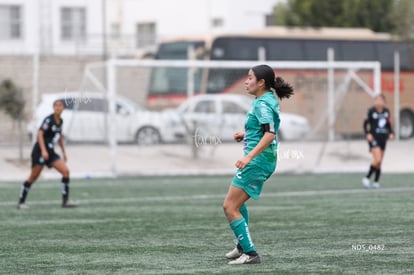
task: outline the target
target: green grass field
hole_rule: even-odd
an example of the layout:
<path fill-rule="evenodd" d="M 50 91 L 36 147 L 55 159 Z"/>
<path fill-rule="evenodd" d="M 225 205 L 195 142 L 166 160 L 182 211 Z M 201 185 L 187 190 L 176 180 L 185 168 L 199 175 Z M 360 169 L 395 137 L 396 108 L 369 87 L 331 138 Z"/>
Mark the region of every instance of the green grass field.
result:
<path fill-rule="evenodd" d="M 223 255 L 233 247 L 233 237 L 220 207 L 232 177 L 173 177 L 72 180 L 72 197 L 80 202 L 81 206 L 75 209 L 60 209 L 60 186 L 57 181 L 38 181 L 27 198 L 31 209 L 18 211 L 15 207 L 20 186 L 18 182 L 0 182 L 0 274 L 246 274 L 321 274 L 377 274 L 414 273 L 414 174 L 383 175 L 383 188 L 379 190 L 362 190 L 360 183 L 360 175 L 351 174 L 323 175 L 275 175 L 266 183 L 261 200 L 249 202 L 251 234 L 263 261 L 262 265 L 242 266 L 229 266 Z"/>

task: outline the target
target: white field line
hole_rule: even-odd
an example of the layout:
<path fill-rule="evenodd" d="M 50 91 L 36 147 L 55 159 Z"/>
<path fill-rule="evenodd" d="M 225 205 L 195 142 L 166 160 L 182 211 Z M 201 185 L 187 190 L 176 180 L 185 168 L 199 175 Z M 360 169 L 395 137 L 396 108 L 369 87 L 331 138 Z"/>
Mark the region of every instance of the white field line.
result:
<path fill-rule="evenodd" d="M 400 188 L 384 188 L 376 190 L 355 189 L 335 190 L 304 191 L 277 192 L 269 193 L 265 193 L 261 196 L 262 198 L 285 197 L 321 196 L 332 195 L 354 194 L 373 193 L 393 193 L 414 192 L 414 187 L 402 187 Z M 136 197 L 112 198 L 84 199 L 79 201 L 83 204 L 106 203 L 110 204 L 113 203 L 147 202 L 168 201 L 186 201 L 218 199 L 224 199 L 225 194 L 211 194 L 205 195 L 201 194 L 199 195 L 177 196 L 158 196 Z M 53 205 L 61 203 L 61 200 L 35 201 L 30 201 L 29 199 L 28 204 L 33 205 Z M 5 206 L 16 205 L 17 199 L 17 194 L 15 201 L 4 201 L 0 202 L 0 206 Z"/>
<path fill-rule="evenodd" d="M 128 222 L 132 220 L 130 219 L 76 219 L 59 219 L 57 220 L 6 220 L 1 223 L 4 226 L 26 226 L 47 225 L 56 225 L 77 224 L 95 224 L 99 223 L 118 222 Z"/>

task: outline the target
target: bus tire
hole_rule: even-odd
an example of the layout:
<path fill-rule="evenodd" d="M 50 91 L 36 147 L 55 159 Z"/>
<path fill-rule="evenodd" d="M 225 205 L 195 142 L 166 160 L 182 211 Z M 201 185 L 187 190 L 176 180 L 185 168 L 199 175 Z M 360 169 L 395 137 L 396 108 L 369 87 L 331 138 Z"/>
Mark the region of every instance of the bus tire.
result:
<path fill-rule="evenodd" d="M 147 145 L 160 144 L 161 142 L 161 136 L 159 132 L 156 128 L 149 126 L 144 126 L 137 131 L 135 138 L 137 144 L 140 145 Z"/>
<path fill-rule="evenodd" d="M 414 115 L 412 111 L 407 109 L 405 109 L 400 112 L 400 127 L 399 131 L 401 140 L 402 139 L 406 139 L 410 138 L 414 136 Z"/>

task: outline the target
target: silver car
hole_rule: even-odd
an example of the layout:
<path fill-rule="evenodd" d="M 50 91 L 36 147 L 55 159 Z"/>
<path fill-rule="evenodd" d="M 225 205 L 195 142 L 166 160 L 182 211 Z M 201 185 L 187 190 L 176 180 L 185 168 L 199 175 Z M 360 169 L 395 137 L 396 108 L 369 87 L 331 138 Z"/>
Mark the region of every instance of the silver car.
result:
<path fill-rule="evenodd" d="M 229 94 L 227 95 L 199 95 L 188 99 L 177 108 L 163 111 L 163 119 L 162 123 L 167 129 L 173 125 L 176 129 L 173 136 L 177 138 L 190 137 L 194 137 L 206 140 L 211 140 L 216 139 L 222 141 L 228 141 L 233 140 L 233 133 L 244 129 L 246 113 L 251 109 L 252 99 L 246 96 Z M 279 139 L 290 140 L 302 139 L 307 135 L 310 129 L 308 121 L 305 117 L 293 114 L 281 112 L 281 125 L 278 133 Z M 161 140 L 165 140 L 165 137 L 161 136 Z M 156 121 L 156 118 L 151 121 Z"/>
<path fill-rule="evenodd" d="M 108 129 L 107 121 L 108 107 L 107 101 L 102 93 L 92 92 L 63 92 L 43 95 L 30 123 L 28 124 L 27 129 L 30 136 L 38 129 L 42 121 L 45 117 L 53 112 L 53 102 L 58 99 L 65 101 L 66 109 L 62 112 L 62 117 L 64 121 L 63 128 L 63 133 L 67 141 L 72 142 L 102 142 L 106 141 Z M 127 98 L 120 96 L 116 96 L 115 132 L 117 142 L 127 143 L 148 144 L 168 143 L 175 142 L 183 139 L 185 131 L 184 125 L 177 119 L 173 119 L 168 111 L 164 112 L 153 112 L 145 109 Z"/>

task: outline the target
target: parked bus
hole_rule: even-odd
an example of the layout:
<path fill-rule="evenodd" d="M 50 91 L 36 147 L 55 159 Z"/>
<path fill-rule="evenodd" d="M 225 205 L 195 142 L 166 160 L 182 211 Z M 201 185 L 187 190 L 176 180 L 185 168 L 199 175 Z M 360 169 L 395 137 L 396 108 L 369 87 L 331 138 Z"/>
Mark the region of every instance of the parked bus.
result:
<path fill-rule="evenodd" d="M 397 49 L 400 54 L 400 133 L 402 138 L 408 138 L 414 136 L 414 69 L 413 50 L 409 43 L 396 41 L 390 34 L 376 33 L 366 29 L 344 29 L 332 28 L 310 29 L 275 27 L 271 27 L 258 32 L 245 35 L 222 35 L 208 38 L 194 39 L 182 39 L 161 43 L 156 55 L 156 59 L 187 59 L 189 45 L 193 48 L 198 59 L 219 60 L 259 60 L 261 48 L 264 60 L 277 61 L 327 61 L 327 48 L 334 48 L 335 61 L 380 61 L 382 70 L 381 79 L 382 92 L 386 95 L 388 106 L 393 110 L 394 74 L 394 53 Z M 282 104 L 283 110 L 296 113 L 307 117 L 312 125 L 323 124 L 319 123 L 321 119 L 326 119 L 327 91 L 326 87 L 327 79 L 326 70 L 280 70 L 276 69 L 276 73 L 281 75 L 295 87 L 296 91 L 294 99 Z M 150 108 L 154 108 L 175 105 L 184 100 L 187 95 L 187 68 L 180 69 L 172 68 L 153 68 L 151 76 L 151 82 L 148 93 L 148 104 Z M 361 134 L 361 122 L 364 118 L 367 107 L 373 102 L 371 98 L 358 84 L 352 82 L 350 88 L 341 100 L 341 104 L 337 106 L 337 118 L 335 124 L 336 133 L 347 136 Z M 245 93 L 243 84 L 246 74 L 246 69 L 237 70 L 233 69 L 211 69 L 207 70 L 197 70 L 194 75 L 194 93 Z M 373 86 L 373 73 L 365 71 L 356 72 L 369 86 Z M 337 82 L 347 73 L 340 71 L 334 75 Z"/>

